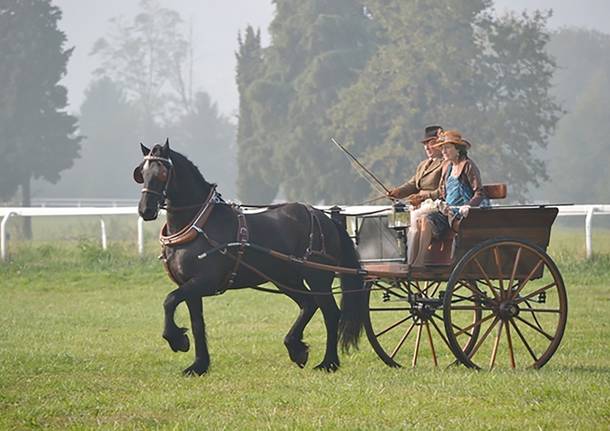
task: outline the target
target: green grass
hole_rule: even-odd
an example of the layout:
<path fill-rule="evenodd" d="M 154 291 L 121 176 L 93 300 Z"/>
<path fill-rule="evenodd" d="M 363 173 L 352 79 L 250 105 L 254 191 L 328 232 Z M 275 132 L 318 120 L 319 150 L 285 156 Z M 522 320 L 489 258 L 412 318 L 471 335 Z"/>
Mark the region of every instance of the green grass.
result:
<path fill-rule="evenodd" d="M 162 301 L 172 287 L 155 257 L 153 244 L 144 260 L 135 256 L 133 242 L 113 242 L 106 253 L 94 241 L 75 241 L 69 245 L 12 243 L 12 262 L 0 266 L 0 430 L 9 429 L 365 429 L 608 429 L 610 422 L 610 291 L 607 280 L 610 272 L 610 253 L 600 252 L 593 261 L 583 261 L 577 231 L 563 230 L 554 235 L 550 250 L 567 282 L 569 301 L 568 328 L 558 352 L 542 370 L 475 372 L 460 367 L 445 369 L 389 369 L 376 356 L 363 337 L 360 351 L 342 358 L 342 368 L 335 374 L 318 373 L 311 368 L 322 359 L 325 336 L 320 316 L 316 315 L 304 334 L 311 347 L 310 362 L 303 371 L 289 361 L 281 340 L 298 312 L 296 307 L 287 297 L 244 290 L 206 299 L 204 307 L 213 364 L 208 375 L 198 378 L 184 378 L 179 372 L 193 360 L 193 353 L 173 354 L 162 338 Z M 188 326 L 186 307 L 180 306 L 176 318 L 179 325 Z"/>

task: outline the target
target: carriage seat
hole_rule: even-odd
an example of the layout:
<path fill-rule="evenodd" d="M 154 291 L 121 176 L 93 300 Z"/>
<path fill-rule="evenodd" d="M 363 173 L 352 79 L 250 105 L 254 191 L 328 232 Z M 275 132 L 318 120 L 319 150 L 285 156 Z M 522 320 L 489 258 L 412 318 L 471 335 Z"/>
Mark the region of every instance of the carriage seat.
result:
<path fill-rule="evenodd" d="M 502 199 L 506 198 L 507 194 L 507 185 L 504 183 L 495 183 L 483 185 L 483 189 L 488 199 Z"/>
<path fill-rule="evenodd" d="M 457 232 L 459 229 L 459 223 L 455 223 L 452 229 L 445 233 L 445 234 L 442 238 L 434 239 L 431 242 L 424 258 L 424 266 L 445 265 L 451 265 L 453 260 L 453 254 Z M 483 188 L 486 195 L 489 199 L 504 199 L 507 195 L 507 185 L 503 183 L 484 184 Z"/>

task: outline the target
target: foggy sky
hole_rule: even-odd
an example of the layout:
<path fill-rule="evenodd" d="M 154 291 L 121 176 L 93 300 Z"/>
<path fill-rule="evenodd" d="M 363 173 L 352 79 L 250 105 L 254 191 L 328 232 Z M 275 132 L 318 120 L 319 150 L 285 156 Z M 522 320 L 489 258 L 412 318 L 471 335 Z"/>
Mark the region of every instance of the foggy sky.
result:
<path fill-rule="evenodd" d="M 237 33 L 249 24 L 261 29 L 263 45 L 269 45 L 268 27 L 275 9 L 270 0 L 161 0 L 162 6 L 177 10 L 187 23 L 192 22 L 195 56 L 195 84 L 197 88 L 208 92 L 217 103 L 221 112 L 232 117 L 234 122 L 238 107 L 238 95 L 235 83 L 235 58 L 234 53 L 237 48 Z M 122 15 L 130 21 L 138 10 L 139 0 L 53 0 L 54 4 L 60 7 L 64 15 L 59 27 L 67 34 L 68 46 L 76 46 L 68 67 L 68 73 L 63 82 L 68 88 L 71 112 L 77 112 L 84 97 L 84 91 L 92 79 L 91 72 L 97 65 L 97 59 L 89 55 L 94 42 L 99 38 L 108 35 L 111 26 L 109 19 Z M 551 28 L 566 26 L 576 26 L 596 29 L 605 33 L 610 33 L 610 0 L 495 0 L 496 10 L 501 13 L 511 10 L 516 11 L 553 8 L 554 14 L 550 21 Z"/>

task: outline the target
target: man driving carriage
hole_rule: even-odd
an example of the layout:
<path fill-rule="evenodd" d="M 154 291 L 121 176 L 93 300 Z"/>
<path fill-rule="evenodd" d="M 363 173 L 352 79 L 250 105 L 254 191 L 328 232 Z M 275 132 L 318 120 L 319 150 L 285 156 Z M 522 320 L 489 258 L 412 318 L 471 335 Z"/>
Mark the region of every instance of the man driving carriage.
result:
<path fill-rule="evenodd" d="M 391 190 L 388 195 L 396 199 L 407 198 L 412 205 L 417 206 L 426 199 L 430 199 L 434 200 L 439 198 L 440 192 L 438 188 L 441 177 L 441 169 L 443 158 L 440 148 L 435 146 L 439 133 L 443 131 L 443 127 L 436 125 L 425 127 L 425 135 L 421 142 L 424 146 L 427 158 L 417 165 L 415 174 L 406 182 L 402 185 Z"/>

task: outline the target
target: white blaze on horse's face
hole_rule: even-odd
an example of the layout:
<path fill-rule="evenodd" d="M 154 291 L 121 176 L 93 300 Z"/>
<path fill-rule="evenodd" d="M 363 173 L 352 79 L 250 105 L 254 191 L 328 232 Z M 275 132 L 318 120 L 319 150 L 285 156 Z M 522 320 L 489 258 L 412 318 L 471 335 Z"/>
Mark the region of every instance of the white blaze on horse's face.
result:
<path fill-rule="evenodd" d="M 165 191 L 169 176 L 169 170 L 162 161 L 156 161 L 146 160 L 142 166 L 142 172 L 143 184 L 142 193 L 138 208 L 140 216 L 146 221 L 153 220 L 157 218 L 160 205 L 165 201 Z"/>

